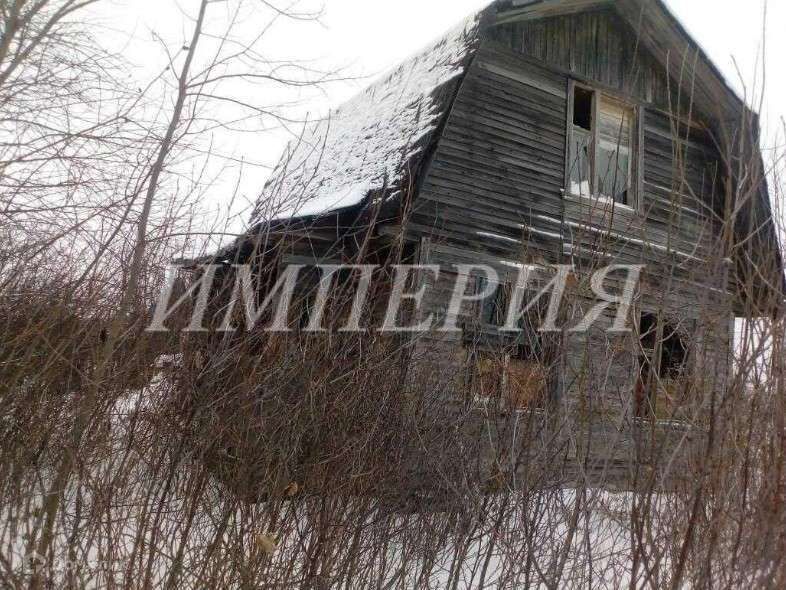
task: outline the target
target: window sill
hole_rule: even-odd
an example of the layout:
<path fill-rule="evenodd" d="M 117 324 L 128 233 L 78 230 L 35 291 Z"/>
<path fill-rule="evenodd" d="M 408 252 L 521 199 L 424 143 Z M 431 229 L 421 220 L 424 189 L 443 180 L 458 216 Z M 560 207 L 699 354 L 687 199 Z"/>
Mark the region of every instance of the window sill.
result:
<path fill-rule="evenodd" d="M 633 206 L 614 201 L 605 197 L 597 197 L 585 194 L 578 194 L 574 192 L 561 189 L 562 196 L 567 199 L 577 202 L 596 204 L 598 209 L 603 209 L 604 211 L 608 211 L 612 209 L 622 211 L 630 214 L 635 215 L 637 211 Z"/>

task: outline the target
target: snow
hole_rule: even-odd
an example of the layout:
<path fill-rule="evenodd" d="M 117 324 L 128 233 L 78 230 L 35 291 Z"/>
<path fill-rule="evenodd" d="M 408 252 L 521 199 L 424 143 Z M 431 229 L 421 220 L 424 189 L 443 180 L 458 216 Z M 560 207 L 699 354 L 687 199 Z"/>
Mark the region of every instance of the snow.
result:
<path fill-rule="evenodd" d="M 540 271 L 545 269 L 544 265 L 530 264 L 526 264 L 514 261 L 511 261 L 502 259 L 498 261 L 501 265 L 509 267 L 520 270 L 528 270 L 532 272 Z"/>
<path fill-rule="evenodd" d="M 566 221 L 566 225 L 581 232 L 589 232 L 597 234 L 601 234 L 607 237 L 644 248 L 651 248 L 669 254 L 675 254 L 688 260 L 696 262 L 704 262 L 703 259 L 691 253 L 679 250 L 673 247 L 662 245 L 649 240 L 644 240 L 614 232 L 602 227 L 597 227 L 590 223 L 583 223 L 570 221 Z M 544 215 L 534 215 L 533 217 L 539 220 L 557 225 L 561 225 L 560 221 Z M 533 229 L 529 229 L 534 233 L 548 233 Z M 562 236 L 553 233 L 553 237 L 562 239 Z"/>
<path fill-rule="evenodd" d="M 651 248 L 669 254 L 675 254 L 679 256 L 695 262 L 704 262 L 704 260 L 690 253 L 686 252 L 651 241 L 643 240 L 628 236 L 602 228 L 596 227 L 588 223 L 569 222 L 565 222 L 569 227 L 574 228 L 582 232 L 589 232 L 601 235 L 630 244 L 634 244 L 646 248 Z"/>
<path fill-rule="evenodd" d="M 558 233 L 549 232 L 545 231 L 535 228 L 527 228 L 529 233 L 552 239 L 562 240 L 563 236 Z"/>
<path fill-rule="evenodd" d="M 516 239 L 501 235 L 487 232 L 477 231 L 476 234 L 481 237 L 485 237 L 498 240 L 517 244 L 521 244 L 521 240 Z"/>
<path fill-rule="evenodd" d="M 609 204 L 617 206 L 625 206 L 620 203 L 616 203 L 612 197 L 602 194 L 593 194 L 591 190 L 589 181 L 582 181 L 581 184 L 571 180 L 570 193 L 572 196 L 590 199 L 599 203 Z"/>
<path fill-rule="evenodd" d="M 360 94 L 331 113 L 326 119 L 311 124 L 302 137 L 290 143 L 258 201 L 251 219 L 252 227 L 266 221 L 325 214 L 360 204 L 371 193 L 385 189 L 392 192 L 399 188 L 407 166 L 416 155 L 423 153 L 423 144 L 438 126 L 446 113 L 448 100 L 438 98 L 438 91 L 465 71 L 468 59 L 475 52 L 481 12 L 465 20 L 434 44 L 396 68 Z"/>
<path fill-rule="evenodd" d="M 182 354 L 168 354 L 166 355 L 162 355 L 156 358 L 154 365 L 157 369 L 172 368 L 180 367 L 182 364 Z"/>
<path fill-rule="evenodd" d="M 284 218 L 295 216 L 302 217 L 312 216 L 353 206 L 361 202 L 372 189 L 372 184 L 369 182 L 364 182 L 357 185 L 351 185 L 335 193 L 320 195 L 316 197 L 298 202 L 294 209 L 288 208 L 281 212 Z"/>
<path fill-rule="evenodd" d="M 388 194 L 401 188 L 404 173 L 415 156 L 424 154 L 424 145 L 445 116 L 449 99 L 439 99 L 438 91 L 465 71 L 467 63 L 477 46 L 481 10 L 459 24 L 439 40 L 385 75 L 366 90 L 329 114 L 325 119 L 311 123 L 302 136 L 290 143 L 258 200 L 251 219 L 252 227 L 269 220 L 317 216 L 359 205 L 371 194 L 385 189 Z M 570 193 L 580 196 L 592 196 L 588 182 L 572 183 Z M 594 195 L 599 202 L 613 202 L 609 197 Z M 664 8 L 673 14 L 664 1 Z"/>
<path fill-rule="evenodd" d="M 589 181 L 583 181 L 579 183 L 571 180 L 570 192 L 572 195 L 579 196 L 584 196 L 589 197 L 591 194 L 590 184 Z"/>

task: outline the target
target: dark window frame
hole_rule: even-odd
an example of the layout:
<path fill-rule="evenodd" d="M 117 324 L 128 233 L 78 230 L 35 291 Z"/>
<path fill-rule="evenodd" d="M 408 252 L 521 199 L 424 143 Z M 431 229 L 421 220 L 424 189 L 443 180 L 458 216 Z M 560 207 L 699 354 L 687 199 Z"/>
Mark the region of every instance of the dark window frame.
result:
<path fill-rule="evenodd" d="M 496 286 L 494 293 L 483 300 L 478 302 L 477 313 L 479 321 L 482 326 L 499 328 L 504 327 L 511 302 L 513 293 L 513 286 L 511 281 L 507 279 L 502 279 L 495 281 L 491 281 L 483 275 L 477 275 L 475 285 L 475 293 L 479 293 L 483 291 L 487 285 L 493 282 Z"/>
<path fill-rule="evenodd" d="M 567 99 L 565 189 L 566 196 L 591 200 L 597 200 L 597 156 L 600 133 L 598 124 L 604 99 L 631 112 L 628 182 L 628 192 L 625 202 L 613 199 L 613 206 L 631 210 L 635 212 L 642 212 L 641 183 L 644 108 L 638 103 L 615 94 L 604 88 L 570 79 L 568 86 Z M 574 194 L 572 188 L 574 167 L 577 162 L 573 148 L 576 135 L 585 131 L 591 135 L 587 157 L 589 170 L 588 174 L 589 194 Z M 575 104 L 577 91 L 591 94 L 591 129 L 587 130 L 579 125 L 575 117 Z"/>
<path fill-rule="evenodd" d="M 474 400 L 504 400 L 512 410 L 549 411 L 553 402 L 554 343 L 550 342 L 545 334 L 539 331 L 539 321 L 545 310 L 542 305 L 532 308 L 518 323 L 522 333 L 509 333 L 501 330 L 505 324 L 515 290 L 514 282 L 508 277 L 493 281 L 496 286 L 495 292 L 486 299 L 475 304 L 475 317 L 479 330 L 464 328 L 464 346 L 466 350 L 466 386 Z M 524 407 L 513 401 L 522 399 L 516 396 L 516 365 L 531 371 L 527 379 L 539 379 L 537 368 L 542 371 L 543 388 L 540 394 L 533 397 L 533 403 Z M 483 368 L 485 363 L 497 365 L 499 372 L 493 378 L 493 382 L 480 383 L 491 376 Z M 475 279 L 475 294 L 486 288 L 489 279 L 479 274 Z M 490 391 L 490 395 L 483 395 L 483 388 Z"/>
<path fill-rule="evenodd" d="M 638 341 L 639 345 L 635 389 L 635 414 L 637 418 L 645 420 L 659 420 L 659 389 L 667 382 L 680 382 L 690 368 L 692 357 L 691 345 L 686 338 L 686 332 L 657 312 L 642 310 L 638 315 Z M 674 415 L 668 419 L 677 419 Z"/>
<path fill-rule="evenodd" d="M 466 386 L 475 402 L 503 402 L 510 410 L 521 411 L 549 411 L 552 405 L 551 381 L 553 368 L 524 351 L 523 347 L 514 345 L 511 349 L 493 350 L 478 346 L 468 347 L 466 354 Z M 515 389 L 515 376 L 514 367 L 518 364 L 529 367 L 530 371 L 528 378 L 536 382 L 541 381 L 539 395 L 532 395 L 529 404 L 521 404 L 521 398 L 515 396 L 522 391 Z M 493 375 L 483 372 L 483 362 L 496 365 L 498 372 Z M 481 389 L 481 381 L 492 377 L 493 382 L 486 381 Z"/>

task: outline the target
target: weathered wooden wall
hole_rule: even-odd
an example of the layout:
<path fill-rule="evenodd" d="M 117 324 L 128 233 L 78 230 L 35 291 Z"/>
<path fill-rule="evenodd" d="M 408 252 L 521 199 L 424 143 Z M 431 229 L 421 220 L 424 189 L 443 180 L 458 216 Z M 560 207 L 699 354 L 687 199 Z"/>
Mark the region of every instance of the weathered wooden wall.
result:
<path fill-rule="evenodd" d="M 569 15 L 507 24 L 493 28 L 489 33 L 492 39 L 520 54 L 534 58 L 573 76 L 578 76 L 617 90 L 621 93 L 665 108 L 669 103 L 669 86 L 667 72 L 636 41 L 636 35 L 611 8 Z"/>
<path fill-rule="evenodd" d="M 639 46 L 631 29 L 610 10 L 493 27 L 467 73 L 422 182 L 406 229 L 410 237 L 424 242 L 422 264 L 487 263 L 504 270 L 512 263 L 572 263 L 585 270 L 609 263 L 646 265 L 639 306 L 678 320 L 704 321 L 702 313 L 714 299 L 722 300 L 725 266 L 706 262 L 719 252 L 722 231 L 718 155 L 710 134 L 700 129 L 702 123 L 678 124 L 668 110 L 682 93 L 668 83 L 667 71 Z M 635 104 L 640 113 L 641 143 L 638 209 L 606 209 L 590 199 L 572 197 L 565 192 L 566 146 L 569 82 L 572 78 L 615 93 Z M 568 336 L 558 404 L 570 414 L 589 409 L 593 425 L 572 423 L 564 434 L 575 456 L 580 458 L 588 428 L 600 434 L 593 454 L 602 465 L 628 460 L 635 446 L 632 392 L 636 371 L 637 343 L 632 336 L 610 338 L 601 325 L 596 331 Z M 438 334 L 419 340 L 420 355 L 429 360 L 429 374 L 462 377 L 461 364 L 466 357 L 460 335 Z M 703 361 L 714 367 L 720 388 L 729 365 L 729 325 L 731 310 L 714 308 L 721 335 L 704 338 L 712 343 Z M 444 316 L 452 282 L 448 276 L 437 282 L 423 312 Z M 595 303 L 589 296 L 577 298 L 577 307 L 585 310 Z M 462 312 L 471 321 L 472 309 Z"/>

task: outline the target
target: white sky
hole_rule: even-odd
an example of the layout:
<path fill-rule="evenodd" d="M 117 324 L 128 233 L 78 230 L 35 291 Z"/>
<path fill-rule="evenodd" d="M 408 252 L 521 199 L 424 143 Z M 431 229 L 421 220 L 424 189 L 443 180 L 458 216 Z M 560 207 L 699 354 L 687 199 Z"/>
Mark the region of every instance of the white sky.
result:
<path fill-rule="evenodd" d="M 288 91 L 291 96 L 271 96 L 272 101 L 298 99 L 302 101 L 295 109 L 299 113 L 323 114 L 327 108 L 345 100 L 369 83 L 373 77 L 417 51 L 467 15 L 487 4 L 486 0 L 324 0 L 324 15 L 320 24 L 279 21 L 271 30 L 264 44 L 266 54 L 273 58 L 313 59 L 326 69 L 345 65 L 348 73 L 363 79 L 331 84 L 326 93 L 317 96 Z M 670 6 L 732 83 L 742 91 L 743 83 L 732 58 L 736 58 L 745 86 L 761 88 L 762 51 L 765 26 L 763 17 L 765 0 L 669 0 Z M 167 60 L 160 44 L 152 39 L 152 31 L 159 35 L 170 49 L 178 50 L 189 36 L 188 24 L 181 11 L 194 16 L 198 2 L 192 0 L 104 0 L 92 17 L 106 28 L 101 40 L 122 53 L 136 68 L 132 73 L 142 86 L 162 69 Z M 786 57 L 786 0 L 769 0 L 766 24 L 766 55 L 768 64 L 762 114 L 766 147 L 782 141 L 782 119 L 786 114 L 786 78 L 783 74 L 783 61 Z M 258 133 L 237 136 L 227 135 L 218 140 L 223 153 L 268 165 L 276 164 L 286 140 L 286 133 Z M 254 200 L 268 173 L 265 168 L 245 169 L 240 186 L 246 201 Z M 227 199 L 221 194 L 237 180 L 219 182 L 211 190 L 210 200 L 221 203 Z M 235 0 L 219 0 L 209 7 L 218 21 Z M 249 32 L 258 30 L 266 23 L 249 18 L 244 24 Z M 307 6 L 316 6 L 315 2 L 304 0 Z M 283 6 L 290 0 L 278 0 Z"/>

